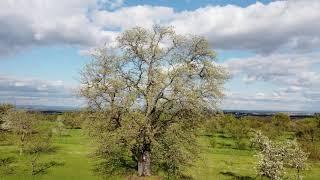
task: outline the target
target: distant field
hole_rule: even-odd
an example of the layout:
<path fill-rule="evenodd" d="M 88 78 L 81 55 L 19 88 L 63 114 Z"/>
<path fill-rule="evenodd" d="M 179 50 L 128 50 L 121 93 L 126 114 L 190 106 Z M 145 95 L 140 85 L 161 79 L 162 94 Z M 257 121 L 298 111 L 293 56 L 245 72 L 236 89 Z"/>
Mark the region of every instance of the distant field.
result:
<path fill-rule="evenodd" d="M 14 175 L 1 175 L 0 180 L 32 180 L 36 179 L 55 180 L 90 180 L 104 179 L 96 175 L 92 170 L 94 163 L 90 155 L 93 149 L 85 135 L 83 135 L 82 130 L 74 129 L 69 132 L 70 136 L 58 137 L 54 137 L 54 144 L 56 148 L 56 152 L 42 156 L 41 159 L 45 161 L 53 160 L 64 163 L 64 165 L 50 168 L 45 173 L 35 176 L 30 175 L 30 164 L 27 158 L 20 158 L 16 150 L 13 146 L 0 146 L 0 153 L 5 153 L 16 157 L 17 161 Z M 254 151 L 233 149 L 233 141 L 227 138 L 216 136 L 216 145 L 213 149 L 210 144 L 211 136 L 202 136 L 199 139 L 199 143 L 201 147 L 201 153 L 198 162 L 196 162 L 194 166 L 187 169 L 186 174 L 191 176 L 195 179 L 199 179 L 203 180 L 210 179 L 253 179 L 256 177 L 254 168 L 256 160 Z M 320 176 L 320 163 L 310 163 L 310 167 L 308 171 L 305 171 L 304 179 L 318 180 Z M 124 177 L 109 177 L 106 179 L 127 179 Z"/>

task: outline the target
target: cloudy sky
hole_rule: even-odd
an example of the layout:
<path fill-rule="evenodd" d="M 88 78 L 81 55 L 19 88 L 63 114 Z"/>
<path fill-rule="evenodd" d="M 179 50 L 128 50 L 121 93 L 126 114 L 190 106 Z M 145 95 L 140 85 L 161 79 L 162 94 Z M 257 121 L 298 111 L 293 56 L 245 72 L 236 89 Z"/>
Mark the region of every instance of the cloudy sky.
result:
<path fill-rule="evenodd" d="M 223 109 L 269 110 L 285 110 L 320 111 L 320 0 L 283 0 L 279 1 L 263 0 L 259 1 L 249 0 L 157 0 L 150 1 L 144 0 L 70 0 L 66 1 L 48 0 L 0 0 L 0 102 L 8 102 L 21 105 L 67 106 L 78 107 L 84 106 L 84 101 L 76 95 L 80 70 L 90 59 L 86 52 L 92 48 L 112 42 L 119 32 L 128 28 L 139 26 L 150 28 L 153 24 L 171 25 L 175 27 L 177 32 L 181 34 L 195 34 L 205 36 L 218 54 L 218 62 L 230 70 L 232 77 L 226 85 L 226 97 L 221 105 Z"/>

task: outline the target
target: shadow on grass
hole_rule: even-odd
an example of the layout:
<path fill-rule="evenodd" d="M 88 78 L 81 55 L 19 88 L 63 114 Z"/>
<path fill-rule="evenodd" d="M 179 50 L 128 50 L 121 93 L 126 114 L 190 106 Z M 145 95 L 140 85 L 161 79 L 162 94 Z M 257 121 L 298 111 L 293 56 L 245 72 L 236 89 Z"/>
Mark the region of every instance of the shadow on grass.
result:
<path fill-rule="evenodd" d="M 229 172 L 227 172 L 220 172 L 220 174 L 223 174 L 221 175 L 232 177 L 233 179 L 240 180 L 252 180 L 257 179 L 249 176 L 244 176 L 238 175 L 232 172 L 227 171 Z"/>
<path fill-rule="evenodd" d="M 169 176 L 171 177 L 154 176 L 146 177 L 141 177 L 133 175 L 126 177 L 125 180 L 162 180 L 169 179 L 176 180 L 180 179 L 187 180 L 193 180 L 195 179 L 190 176 L 186 175 L 181 175 L 176 177 L 172 176 L 173 177 Z"/>
<path fill-rule="evenodd" d="M 212 134 L 205 134 L 201 136 L 208 137 L 216 137 Z"/>
<path fill-rule="evenodd" d="M 47 173 L 47 170 L 53 167 L 58 166 L 64 166 L 65 164 L 64 162 L 50 161 L 51 162 L 39 163 L 32 172 L 32 175 L 45 174 Z"/>
<path fill-rule="evenodd" d="M 230 137 L 224 134 L 218 134 L 217 137 L 225 139 L 230 139 Z"/>
<path fill-rule="evenodd" d="M 126 176 L 125 180 L 164 180 L 164 178 L 159 176 L 155 176 L 145 177 L 141 177 L 132 175 L 127 177 Z"/>

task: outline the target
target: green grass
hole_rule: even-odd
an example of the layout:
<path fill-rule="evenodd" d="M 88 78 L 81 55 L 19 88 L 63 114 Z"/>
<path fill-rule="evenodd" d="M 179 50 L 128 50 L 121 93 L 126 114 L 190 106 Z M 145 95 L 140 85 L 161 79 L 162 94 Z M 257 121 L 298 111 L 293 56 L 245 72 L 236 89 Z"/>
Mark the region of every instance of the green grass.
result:
<path fill-rule="evenodd" d="M 0 153 L 3 155 L 16 157 L 15 168 L 15 175 L 0 175 L 0 180 L 33 180 L 37 179 L 46 180 L 93 180 L 104 179 L 101 177 L 96 175 L 92 170 L 95 162 L 89 157 L 94 148 L 89 141 L 87 137 L 83 134 L 81 130 L 70 130 L 70 136 L 54 137 L 54 146 L 57 148 L 55 152 L 41 156 L 41 161 L 48 161 L 52 160 L 64 163 L 64 165 L 53 167 L 47 170 L 46 173 L 35 176 L 31 176 L 30 162 L 27 157 L 21 157 L 18 155 L 17 148 L 13 146 L 0 146 Z M 209 143 L 211 136 L 202 136 L 199 140 L 199 144 L 201 148 L 201 153 L 197 162 L 195 162 L 193 166 L 186 169 L 186 174 L 198 180 L 217 179 L 255 178 L 256 174 L 254 167 L 256 162 L 255 152 L 248 150 L 238 150 L 234 148 L 234 142 L 229 138 L 217 136 L 215 136 L 217 144 L 214 149 Z M 320 162 L 310 162 L 310 169 L 304 173 L 304 179 L 316 180 L 320 178 Z M 107 179 L 125 179 L 120 177 L 107 177 Z"/>
<path fill-rule="evenodd" d="M 56 166 L 48 169 L 46 173 L 34 177 L 31 175 L 30 162 L 28 162 L 28 158 L 22 158 L 18 156 L 16 151 L 14 147 L 0 146 L 0 152 L 9 154 L 16 157 L 18 161 L 15 165 L 19 167 L 16 171 L 15 175 L 8 175 L 6 176 L 2 175 L 0 179 L 13 180 L 19 179 L 23 180 L 36 179 L 46 179 L 51 180 L 55 179 L 78 180 L 85 179 L 83 180 L 91 179 L 89 180 L 101 179 L 92 172 L 93 163 L 89 156 L 92 148 L 90 148 L 89 142 L 85 135 L 82 134 L 81 130 L 70 130 L 70 136 L 58 137 L 54 137 L 54 147 L 56 147 L 56 152 L 40 156 L 41 161 L 48 161 L 52 160 L 63 163 L 65 164 L 62 166 Z"/>
<path fill-rule="evenodd" d="M 211 137 L 203 136 L 198 140 L 202 150 L 199 159 L 194 166 L 187 169 L 186 173 L 196 179 L 206 180 L 213 179 L 257 179 L 256 174 L 255 166 L 257 159 L 255 152 L 248 150 L 239 150 L 234 148 L 235 146 L 233 141 L 229 138 L 222 138 L 218 136 L 215 136 L 218 145 L 215 146 L 215 148 L 211 147 L 209 142 Z M 309 169 L 305 171 L 303 176 L 305 180 L 320 180 L 320 162 L 309 162 Z M 291 170 L 288 171 L 287 176 L 293 175 L 295 173 Z"/>

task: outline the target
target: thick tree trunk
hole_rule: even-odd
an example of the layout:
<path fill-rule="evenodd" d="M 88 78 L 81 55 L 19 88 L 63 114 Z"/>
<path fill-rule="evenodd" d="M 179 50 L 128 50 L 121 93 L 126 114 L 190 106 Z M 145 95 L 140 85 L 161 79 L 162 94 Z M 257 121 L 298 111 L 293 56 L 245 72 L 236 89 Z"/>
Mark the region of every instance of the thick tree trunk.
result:
<path fill-rule="evenodd" d="M 150 176 L 151 174 L 151 163 L 150 152 L 148 151 L 144 151 L 139 158 L 138 163 L 138 172 L 139 176 Z"/>

